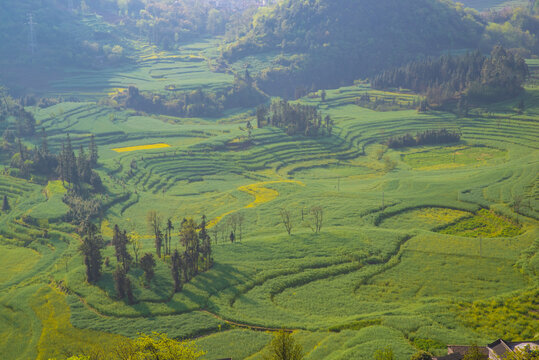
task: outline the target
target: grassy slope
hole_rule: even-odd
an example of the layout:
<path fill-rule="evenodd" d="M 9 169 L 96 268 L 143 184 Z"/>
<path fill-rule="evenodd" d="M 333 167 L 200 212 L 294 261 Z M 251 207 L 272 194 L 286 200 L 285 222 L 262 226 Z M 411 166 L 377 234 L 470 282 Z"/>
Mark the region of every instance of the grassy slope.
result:
<path fill-rule="evenodd" d="M 227 356 L 258 359 L 270 336 L 264 333 L 239 330 L 226 331 L 228 319 L 243 324 L 301 329 L 296 334 L 310 359 L 371 358 L 374 351 L 391 343 L 399 359 L 407 358 L 419 344 L 432 344 L 431 351 L 442 353 L 446 343 L 485 342 L 508 333 L 538 334 L 534 317 L 500 327 L 472 326 L 465 321 L 473 302 L 510 297 L 517 305 L 502 309 L 477 303 L 473 309 L 486 309 L 488 315 L 475 317 L 488 324 L 489 314 L 504 314 L 510 319 L 519 308 L 518 295 L 525 289 L 538 286 L 536 275 L 520 272 L 513 264 L 522 259 L 534 270 L 533 255 L 520 256 L 537 239 L 537 154 L 539 89 L 530 87 L 524 95 L 526 111 L 518 116 L 513 109 L 519 99 L 472 110 L 466 119 L 447 113 L 418 114 L 412 110 L 377 112 L 355 106 L 354 99 L 369 88 L 361 86 L 328 91 L 325 104 L 318 97 L 301 100 L 318 106 L 335 120 L 334 137 L 316 139 L 290 138 L 277 129 L 255 129 L 255 146 L 241 150 L 226 144 L 242 134 L 238 127 L 249 113 L 234 112 L 219 121 L 146 116 L 87 103 L 64 103 L 35 113 L 47 131 L 51 148 L 58 148 L 67 130 L 75 144 L 87 143 L 90 131 L 96 134 L 103 166 L 99 170 L 112 196 L 130 193 L 130 197 L 108 209 L 106 229 L 115 223 L 141 236 L 145 251 L 152 251 L 153 245 L 144 221 L 147 210 L 155 209 L 172 218 L 176 225 L 185 216 L 216 218 L 239 210 L 246 216 L 242 243 L 232 244 L 221 240 L 214 247 L 216 265 L 212 270 L 195 278 L 181 293 L 173 296 L 168 266 L 158 261 L 156 278 L 149 290 L 140 286 L 141 271 L 134 269 L 130 274 L 139 303 L 133 307 L 117 301 L 111 275 L 116 263 L 110 246 L 105 251 L 111 262 L 97 288 L 84 283 L 84 267 L 76 249 L 79 243 L 70 226 L 43 223 L 32 227 L 19 222 L 22 214 L 45 213 L 47 201 L 39 185 L 0 176 L 0 195 L 7 193 L 14 209 L 0 218 L 1 242 L 11 244 L 4 256 L 13 265 L 15 255 L 28 254 L 19 266 L 12 266 L 0 287 L 1 332 L 9 338 L 0 343 L 0 352 L 14 358 L 56 355 L 43 339 L 53 333 L 59 342 L 66 332 L 56 330 L 40 311 L 52 311 L 64 320 L 68 313 L 78 334 L 63 341 L 78 352 L 77 337 L 88 337 L 89 331 L 135 336 L 138 331 L 164 331 L 177 338 L 214 333 L 199 340 L 211 359 Z M 518 236 L 482 238 L 435 232 L 436 228 L 460 221 L 454 209 L 470 214 L 489 206 L 514 224 L 517 218 L 511 207 L 515 194 L 526 198 L 519 217 Z M 456 148 L 431 147 L 379 152 L 381 140 L 394 134 L 441 127 L 461 128 L 464 141 Z M 316 204 L 324 206 L 324 226 L 320 235 L 313 234 L 308 226 L 308 215 L 301 222 L 301 210 Z M 255 198 L 239 187 L 259 183 L 273 199 L 248 208 Z M 171 148 L 118 154 L 111 148 L 156 143 L 167 142 Z M 295 223 L 292 237 L 287 236 L 279 220 L 279 207 L 292 209 Z M 68 289 L 68 296 L 45 287 L 51 279 Z M 376 326 L 357 327 L 358 320 L 375 320 Z M 42 228 L 49 226 L 52 239 L 41 239 Z M 391 170 L 379 155 L 393 160 L 397 166 Z M 292 178 L 304 183 L 265 182 Z M 207 75 L 200 75 L 192 81 L 208 81 Z M 24 243 L 38 252 L 17 248 Z M 334 326 L 351 330 L 328 332 Z M 131 161 L 136 160 L 137 168 L 130 172 Z"/>

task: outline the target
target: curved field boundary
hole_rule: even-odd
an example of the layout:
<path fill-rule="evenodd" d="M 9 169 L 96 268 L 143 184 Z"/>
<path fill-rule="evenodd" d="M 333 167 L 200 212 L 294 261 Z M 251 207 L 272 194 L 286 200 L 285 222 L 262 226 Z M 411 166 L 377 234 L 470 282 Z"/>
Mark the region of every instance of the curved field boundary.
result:
<path fill-rule="evenodd" d="M 273 200 L 279 196 L 279 194 L 276 190 L 264 187 L 266 185 L 281 183 L 294 183 L 302 186 L 306 186 L 303 182 L 294 180 L 277 180 L 275 181 L 269 181 L 257 183 L 239 187 L 238 190 L 245 192 L 255 197 L 255 200 L 248 204 L 243 208 L 253 208 Z M 232 214 L 238 210 L 232 210 L 221 215 L 213 219 L 208 223 L 207 228 L 210 228 L 216 225 L 220 220 L 226 216 Z"/>
<path fill-rule="evenodd" d="M 262 331 L 277 332 L 282 330 L 286 332 L 291 333 L 299 329 L 274 328 L 258 326 L 235 322 L 230 320 L 225 319 L 216 314 L 213 313 L 207 310 L 199 310 L 199 311 L 207 314 L 219 320 L 224 322 L 229 325 L 236 327 L 242 328 L 255 331 Z"/>

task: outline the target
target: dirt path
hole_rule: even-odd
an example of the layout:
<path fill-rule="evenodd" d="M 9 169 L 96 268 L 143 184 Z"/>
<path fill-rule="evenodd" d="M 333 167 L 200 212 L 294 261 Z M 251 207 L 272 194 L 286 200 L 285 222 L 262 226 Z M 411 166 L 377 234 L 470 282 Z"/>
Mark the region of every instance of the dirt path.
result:
<path fill-rule="evenodd" d="M 282 330 L 291 333 L 297 330 L 297 329 L 276 328 L 264 327 L 259 326 L 240 323 L 239 323 L 225 319 L 216 314 L 213 313 L 207 310 L 198 310 L 211 316 L 230 325 L 237 327 L 251 330 L 256 331 L 263 331 L 276 332 Z"/>

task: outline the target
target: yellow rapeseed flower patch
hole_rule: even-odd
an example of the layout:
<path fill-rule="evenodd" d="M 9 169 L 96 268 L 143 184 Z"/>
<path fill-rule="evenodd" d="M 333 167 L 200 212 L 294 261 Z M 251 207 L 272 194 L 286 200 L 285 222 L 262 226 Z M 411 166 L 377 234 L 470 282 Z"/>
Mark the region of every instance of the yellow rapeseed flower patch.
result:
<path fill-rule="evenodd" d="M 470 215 L 470 213 L 465 211 L 451 209 L 445 208 L 424 208 L 416 211 L 416 216 L 430 223 L 441 224 L 446 224 L 451 223 L 459 219 Z"/>
<path fill-rule="evenodd" d="M 108 96 L 115 96 L 121 93 L 126 89 L 124 88 L 111 88 L 108 93 Z"/>
<path fill-rule="evenodd" d="M 30 305 L 35 312 L 41 324 L 41 334 L 37 346 L 38 354 L 36 359 L 47 359 L 65 356 L 66 353 L 73 351 L 87 352 L 97 347 L 107 349 L 126 338 L 121 336 L 90 330 L 74 328 L 70 321 L 70 309 L 65 299 L 65 295 L 56 289 L 48 286 L 44 286 L 34 295 L 30 301 Z"/>
<path fill-rule="evenodd" d="M 276 190 L 264 187 L 265 186 L 270 184 L 283 183 L 294 183 L 302 186 L 306 186 L 303 182 L 294 180 L 279 180 L 275 181 L 269 181 L 252 184 L 239 187 L 238 190 L 242 191 L 254 196 L 255 200 L 244 207 L 245 208 L 253 208 L 267 202 L 274 200 L 280 194 Z M 208 222 L 207 227 L 208 229 L 216 225 L 220 220 L 226 216 L 235 212 L 237 210 L 232 210 L 217 217 Z"/>
<path fill-rule="evenodd" d="M 101 233 L 104 237 L 111 238 L 113 237 L 114 232 L 110 225 L 109 221 L 105 220 L 103 220 L 101 224 Z"/>
<path fill-rule="evenodd" d="M 252 208 L 267 202 L 274 200 L 279 194 L 276 190 L 264 187 L 266 185 L 278 183 L 295 183 L 299 185 L 304 186 L 302 182 L 294 180 L 281 180 L 277 181 L 270 181 L 253 184 L 239 187 L 238 190 L 248 193 L 254 196 L 255 200 L 249 204 L 244 207 L 247 208 Z"/>
<path fill-rule="evenodd" d="M 117 148 L 113 148 L 112 150 L 119 153 L 124 152 L 128 152 L 140 150 L 157 149 L 170 147 L 170 145 L 163 143 L 158 143 L 160 144 L 143 145 L 127 147 Z"/>

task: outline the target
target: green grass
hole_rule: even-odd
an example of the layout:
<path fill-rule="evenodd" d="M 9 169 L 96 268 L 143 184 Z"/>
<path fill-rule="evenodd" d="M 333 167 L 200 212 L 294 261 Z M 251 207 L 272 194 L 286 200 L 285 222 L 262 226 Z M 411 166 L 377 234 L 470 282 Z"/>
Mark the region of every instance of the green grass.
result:
<path fill-rule="evenodd" d="M 451 146 L 446 147 L 425 148 L 408 153 L 401 156 L 403 161 L 414 169 L 423 170 L 434 170 L 448 168 L 458 167 L 467 165 L 476 167 L 494 163 L 490 160 L 498 159 L 503 160 L 506 151 L 493 148 L 483 147 Z"/>
<path fill-rule="evenodd" d="M 103 250 L 110 263 L 97 285 L 87 285 L 74 228 L 58 221 L 67 209 L 61 201 L 64 190 L 58 181 L 44 185 L 0 175 L 0 195 L 7 195 L 13 210 L 0 216 L 0 261 L 6 265 L 0 286 L 0 352 L 8 358 L 34 358 L 49 351 L 42 335 L 56 345 L 69 330 L 76 335 L 65 340 L 65 349 L 80 349 L 80 337 L 110 333 L 134 338 L 138 332 L 162 331 L 175 338 L 195 337 L 210 359 L 223 357 L 261 359 L 271 334 L 235 328 L 229 322 L 250 326 L 293 329 L 308 359 L 371 359 L 374 352 L 390 343 L 398 359 L 406 359 L 418 349 L 428 349 L 441 356 L 447 343 L 487 343 L 495 338 L 519 333 L 538 338 L 535 315 L 518 315 L 536 305 L 532 296 L 537 283 L 537 199 L 539 90 L 529 85 L 523 96 L 527 108 L 520 115 L 513 111 L 519 99 L 471 109 L 469 118 L 442 112 L 419 114 L 414 110 L 376 111 L 355 105 L 355 99 L 371 89 L 365 84 L 327 91 L 327 101 L 306 97 L 299 102 L 317 106 L 336 121 L 332 136 L 315 138 L 290 137 L 277 128 L 254 129 L 254 145 L 243 149 L 230 146 L 247 119 L 254 120 L 253 111 L 232 111 L 220 119 L 185 119 L 141 114 L 100 105 L 91 100 L 111 88 L 134 84 L 148 90 L 161 91 L 167 83 L 187 89 L 201 85 L 214 90 L 231 82 L 230 76 L 209 74 L 206 62 L 191 61 L 183 56 L 214 56 L 211 41 L 186 47 L 177 54 L 155 54 L 152 48 L 139 49 L 146 57 L 130 68 L 89 71 L 54 84 L 58 93 L 72 91 L 87 102 L 65 102 L 46 109 L 31 109 L 49 136 L 49 146 L 57 152 L 69 131 L 73 146 L 88 145 L 90 133 L 95 133 L 100 152 L 100 172 L 111 205 L 103 215 L 103 230 L 117 225 L 141 236 L 144 252 L 154 252 L 154 244 L 145 220 L 148 210 L 156 210 L 174 221 L 173 248 L 181 249 L 177 231 L 182 217 L 220 219 L 220 226 L 227 226 L 227 214 L 242 213 L 245 217 L 241 243 L 230 244 L 226 239 L 231 229 L 218 232 L 218 242 L 213 244 L 215 267 L 186 284 L 182 293 L 173 294 L 169 265 L 157 260 L 156 275 L 149 288 L 142 286 L 142 271 L 134 266 L 129 273 L 137 303 L 131 306 L 118 300 L 112 277 L 116 262 L 112 245 Z M 462 130 L 462 142 L 457 145 L 390 150 L 381 145 L 388 137 L 442 127 Z M 239 188 L 247 185 L 292 179 L 304 184 L 277 182 L 266 185 L 280 195 L 255 207 L 246 208 L 255 198 Z M 320 235 L 312 233 L 309 207 L 322 205 L 325 217 Z M 168 148 L 117 154 L 111 148 L 167 142 Z M 279 210 L 284 206 L 292 212 L 293 234 L 289 237 L 281 223 Z M 44 315 L 34 309 L 47 309 L 66 324 L 57 334 Z M 401 102 L 412 100 L 412 95 L 374 92 L 378 96 Z M 52 282 L 61 283 L 69 295 L 58 295 L 45 286 Z M 37 226 L 24 223 L 26 215 L 39 220 Z M 518 197 L 523 199 L 517 215 L 514 203 Z M 508 325 L 492 326 L 498 316 Z M 110 231 L 104 232 L 105 240 L 110 241 Z M 388 168 L 385 158 L 396 164 Z M 45 228 L 51 237 L 42 238 Z M 170 55 L 183 57 L 173 61 Z M 476 326 L 466 319 L 476 319 Z"/>

